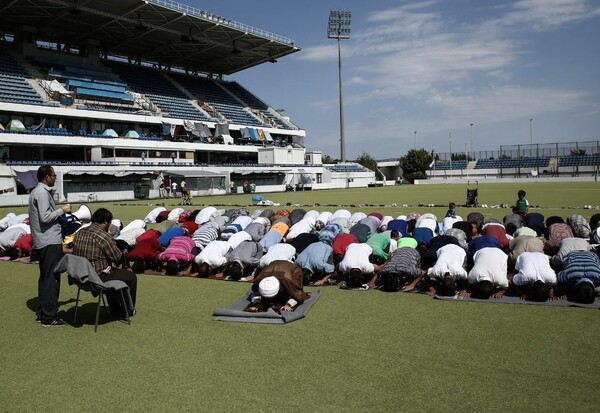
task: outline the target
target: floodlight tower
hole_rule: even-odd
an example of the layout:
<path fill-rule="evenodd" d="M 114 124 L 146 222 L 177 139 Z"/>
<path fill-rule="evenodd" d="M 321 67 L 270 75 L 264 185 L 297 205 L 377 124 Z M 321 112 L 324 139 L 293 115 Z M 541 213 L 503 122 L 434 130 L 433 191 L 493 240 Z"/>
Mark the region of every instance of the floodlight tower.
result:
<path fill-rule="evenodd" d="M 341 162 L 345 162 L 344 127 L 344 121 L 342 77 L 342 65 L 340 40 L 350 38 L 351 26 L 351 11 L 330 11 L 328 26 L 328 38 L 333 39 L 337 39 L 338 53 L 338 65 L 339 87 L 340 120 L 340 148 Z"/>

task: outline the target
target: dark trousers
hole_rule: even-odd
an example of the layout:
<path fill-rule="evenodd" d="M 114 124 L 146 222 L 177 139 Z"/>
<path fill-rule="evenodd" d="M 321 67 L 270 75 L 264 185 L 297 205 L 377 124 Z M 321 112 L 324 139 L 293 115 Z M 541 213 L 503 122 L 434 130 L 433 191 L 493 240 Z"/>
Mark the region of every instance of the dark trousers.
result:
<path fill-rule="evenodd" d="M 39 317 L 43 323 L 51 322 L 57 317 L 58 307 L 58 301 L 60 289 L 60 274 L 53 271 L 63 255 L 62 244 L 50 245 L 35 251 L 38 257 L 40 273 L 38 284 L 39 307 L 38 311 Z"/>
<path fill-rule="evenodd" d="M 127 309 L 130 316 L 132 315 L 133 309 L 135 309 L 137 290 L 137 277 L 135 273 L 126 269 L 118 269 L 112 268 L 109 274 L 101 273 L 99 275 L 102 281 L 119 280 L 123 281 L 128 285 L 130 294 L 132 301 L 132 307 Z M 125 313 L 121 296 L 121 292 L 117 291 L 108 291 L 106 295 L 107 297 L 108 303 L 112 313 L 117 316 L 124 316 Z"/>

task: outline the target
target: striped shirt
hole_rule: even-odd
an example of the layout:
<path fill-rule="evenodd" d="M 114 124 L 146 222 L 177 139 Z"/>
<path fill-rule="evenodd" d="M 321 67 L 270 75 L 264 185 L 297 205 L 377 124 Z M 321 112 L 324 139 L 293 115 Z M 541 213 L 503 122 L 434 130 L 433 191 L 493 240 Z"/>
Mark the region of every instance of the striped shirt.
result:
<path fill-rule="evenodd" d="M 421 274 L 420 265 L 421 261 L 419 252 L 415 249 L 410 247 L 403 247 L 395 250 L 389 261 L 385 263 L 380 273 L 389 273 L 409 276 L 414 279 Z"/>
<path fill-rule="evenodd" d="M 186 263 L 194 259 L 195 255 L 191 254 L 191 250 L 196 246 L 193 240 L 186 236 L 179 236 L 172 239 L 168 247 L 159 255 L 159 259 L 164 262 L 173 261 L 180 263 Z"/>
<path fill-rule="evenodd" d="M 576 284 L 582 281 L 586 281 L 591 283 L 595 286 L 600 286 L 600 261 L 597 254 L 590 252 L 575 251 L 567 254 L 563 261 L 564 266 L 564 270 L 558 273 L 558 279 L 559 283 L 572 284 Z"/>
<path fill-rule="evenodd" d="M 212 226 L 207 226 L 205 225 L 200 228 L 194 232 L 191 239 L 195 242 L 196 246 L 203 247 L 207 245 L 212 241 L 219 239 L 219 231 L 216 227 Z"/>

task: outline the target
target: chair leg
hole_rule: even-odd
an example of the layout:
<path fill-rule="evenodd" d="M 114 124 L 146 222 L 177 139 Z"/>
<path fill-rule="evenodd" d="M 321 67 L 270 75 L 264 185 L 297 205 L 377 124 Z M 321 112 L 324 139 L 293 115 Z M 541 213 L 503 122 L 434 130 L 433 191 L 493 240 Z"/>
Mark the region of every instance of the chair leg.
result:
<path fill-rule="evenodd" d="M 97 306 L 96 316 L 95 323 L 95 332 L 97 332 L 98 323 L 99 319 L 100 305 L 101 300 L 103 300 L 103 292 L 101 289 L 99 296 Z"/>
<path fill-rule="evenodd" d="M 76 307 L 74 316 L 74 320 L 73 322 L 75 325 L 76 321 L 78 312 L 78 307 L 80 295 L 81 288 L 79 286 L 78 289 L 76 300 Z"/>
<path fill-rule="evenodd" d="M 109 312 L 107 304 L 105 298 L 104 294 L 102 297 L 102 302 L 106 316 L 109 316 Z"/>
<path fill-rule="evenodd" d="M 129 317 L 128 304 L 125 299 L 124 292 L 123 294 L 123 289 L 120 289 L 120 291 L 125 312 L 127 324 L 131 324 Z"/>

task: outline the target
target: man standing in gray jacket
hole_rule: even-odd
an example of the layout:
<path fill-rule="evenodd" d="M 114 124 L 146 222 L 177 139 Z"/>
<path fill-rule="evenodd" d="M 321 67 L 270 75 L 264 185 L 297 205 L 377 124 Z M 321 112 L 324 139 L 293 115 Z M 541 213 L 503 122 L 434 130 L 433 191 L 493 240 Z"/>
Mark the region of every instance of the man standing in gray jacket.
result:
<path fill-rule="evenodd" d="M 57 316 L 58 308 L 58 300 L 60 289 L 60 273 L 55 274 L 54 269 L 63 255 L 61 225 L 60 221 L 62 216 L 71 212 L 71 206 L 67 204 L 58 209 L 55 205 L 52 188 L 55 184 L 56 176 L 54 169 L 48 165 L 41 165 L 37 172 L 38 185 L 30 192 L 29 203 L 29 215 L 31 231 L 33 242 L 33 251 L 38 258 L 40 271 L 38 286 L 39 307 L 38 312 L 38 319 L 44 327 L 62 326 L 67 324 Z"/>

